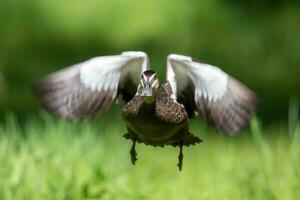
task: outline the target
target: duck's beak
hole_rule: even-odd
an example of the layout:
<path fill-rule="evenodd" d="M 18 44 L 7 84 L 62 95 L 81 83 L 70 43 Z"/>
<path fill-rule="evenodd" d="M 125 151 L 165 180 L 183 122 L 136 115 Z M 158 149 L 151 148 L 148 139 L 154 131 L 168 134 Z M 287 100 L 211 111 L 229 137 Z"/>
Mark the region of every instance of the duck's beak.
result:
<path fill-rule="evenodd" d="M 150 82 L 146 82 L 144 85 L 144 87 L 141 93 L 141 96 L 149 96 L 147 97 L 152 96 L 152 92 L 151 83 Z"/>

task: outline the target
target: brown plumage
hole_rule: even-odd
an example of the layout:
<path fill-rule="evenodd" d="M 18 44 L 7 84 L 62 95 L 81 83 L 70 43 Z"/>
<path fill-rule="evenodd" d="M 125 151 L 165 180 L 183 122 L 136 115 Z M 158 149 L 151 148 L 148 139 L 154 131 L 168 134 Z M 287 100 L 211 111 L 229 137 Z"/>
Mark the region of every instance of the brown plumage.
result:
<path fill-rule="evenodd" d="M 129 133 L 126 134 L 126 138 L 135 139 L 139 142 L 155 146 L 171 145 L 175 146 L 180 144 L 181 141 L 185 145 L 194 144 L 201 141 L 196 137 L 192 137 L 193 139 L 189 138 L 190 134 L 188 131 L 188 126 L 187 122 L 188 118 L 188 115 L 183 105 L 173 101 L 168 93 L 169 83 L 166 83 L 158 89 L 155 102 L 152 104 L 146 104 L 144 101 L 144 97 L 140 96 L 136 96 L 124 106 L 122 114 L 123 118 L 127 125 Z"/>
<path fill-rule="evenodd" d="M 144 143 L 147 145 L 158 146 L 171 145 L 180 147 L 179 163 L 178 166 L 180 171 L 182 168 L 182 159 L 183 161 L 182 147 L 192 145 L 200 142 L 202 140 L 188 132 L 188 114 L 183 105 L 174 101 L 171 97 L 171 87 L 168 81 L 157 89 L 154 103 L 146 103 L 143 96 L 135 96 L 124 106 L 122 114 L 128 130 L 124 137 L 133 141 L 133 146 L 131 152 L 131 160 L 134 165 L 136 160 L 135 142 Z"/>

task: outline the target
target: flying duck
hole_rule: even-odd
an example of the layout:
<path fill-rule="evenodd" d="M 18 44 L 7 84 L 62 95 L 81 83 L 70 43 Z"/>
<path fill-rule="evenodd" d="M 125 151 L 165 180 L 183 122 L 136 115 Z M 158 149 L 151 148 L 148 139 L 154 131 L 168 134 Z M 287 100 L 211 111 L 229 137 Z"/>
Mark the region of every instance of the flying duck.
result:
<path fill-rule="evenodd" d="M 126 104 L 123 109 L 122 116 L 127 128 L 127 133 L 123 136 L 133 142 L 130 152 L 132 165 L 137 161 L 137 155 L 135 148 L 136 142 L 154 146 L 162 146 L 166 145 L 179 146 L 178 166 L 181 171 L 183 158 L 182 147 L 192 145 L 201 142 L 201 139 L 189 132 L 188 119 L 194 116 L 194 113 L 201 113 L 208 123 L 221 132 L 232 135 L 247 127 L 251 118 L 257 107 L 257 97 L 253 92 L 241 83 L 217 67 L 197 61 L 188 56 L 172 54 L 167 57 L 166 70 L 166 80 L 162 85 L 158 79 L 156 73 L 150 69 L 147 53 L 136 51 L 128 51 L 118 55 L 96 57 L 53 73 L 42 79 L 37 85 L 37 94 L 43 106 L 48 110 L 64 118 L 74 120 L 86 119 L 109 108 L 115 100 L 122 98 Z"/>

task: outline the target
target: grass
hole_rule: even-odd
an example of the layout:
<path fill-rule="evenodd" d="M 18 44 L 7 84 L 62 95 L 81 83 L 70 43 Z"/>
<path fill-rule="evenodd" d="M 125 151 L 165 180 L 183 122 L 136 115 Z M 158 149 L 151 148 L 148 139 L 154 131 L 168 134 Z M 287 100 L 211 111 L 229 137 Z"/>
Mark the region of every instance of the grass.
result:
<path fill-rule="evenodd" d="M 253 120 L 250 130 L 239 136 L 230 138 L 216 134 L 192 120 L 190 130 L 200 136 L 205 141 L 199 145 L 184 149 L 184 160 L 183 171 L 179 172 L 176 166 L 177 161 L 178 149 L 172 147 L 158 148 L 142 145 L 137 145 L 138 161 L 135 167 L 131 165 L 129 157 L 130 142 L 121 138 L 126 129 L 120 119 L 105 117 L 91 122 L 73 123 L 55 120 L 46 115 L 41 119 L 33 117 L 21 121 L 10 115 L 0 126 L 0 199 L 127 199 L 250 199 L 300 199 L 300 134 L 299 126 L 294 129 L 293 138 L 289 137 L 289 131 L 279 126 L 262 130 L 258 120 Z M 115 124 L 108 121 L 115 120 Z"/>

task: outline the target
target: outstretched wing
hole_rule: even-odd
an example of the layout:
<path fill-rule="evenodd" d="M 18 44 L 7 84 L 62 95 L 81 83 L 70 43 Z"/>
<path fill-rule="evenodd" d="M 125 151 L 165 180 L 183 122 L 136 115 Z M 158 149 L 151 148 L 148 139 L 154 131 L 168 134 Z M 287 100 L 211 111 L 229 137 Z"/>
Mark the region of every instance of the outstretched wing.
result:
<path fill-rule="evenodd" d="M 122 95 L 127 101 L 133 97 L 136 91 L 137 86 L 142 72 L 148 68 L 148 56 L 143 52 L 124 52 L 120 55 L 95 57 L 82 63 L 63 69 L 48 76 L 43 79 L 37 84 L 36 91 L 41 101 L 45 108 L 67 119 L 81 119 L 92 116 L 98 112 L 101 112 L 109 108 L 118 95 Z"/>
<path fill-rule="evenodd" d="M 217 67 L 195 61 L 190 57 L 172 54 L 167 57 L 167 79 L 170 83 L 172 90 L 172 98 L 185 105 L 190 117 L 195 110 L 201 112 L 205 119 L 221 131 L 229 134 L 233 134 L 248 126 L 251 117 L 256 109 L 257 103 L 257 97 L 252 91 Z"/>

